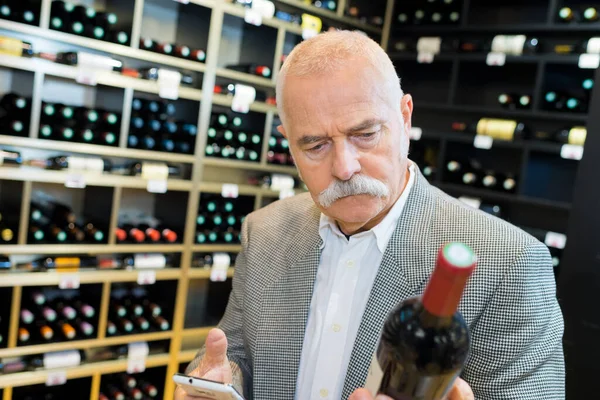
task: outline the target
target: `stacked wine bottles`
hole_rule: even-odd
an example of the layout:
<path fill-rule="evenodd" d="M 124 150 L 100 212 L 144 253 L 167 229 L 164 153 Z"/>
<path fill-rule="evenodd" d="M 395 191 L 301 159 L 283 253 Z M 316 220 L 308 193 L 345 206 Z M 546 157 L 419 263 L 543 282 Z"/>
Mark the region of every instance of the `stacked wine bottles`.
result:
<path fill-rule="evenodd" d="M 181 242 L 181 235 L 178 233 L 180 230 L 164 224 L 159 220 L 146 214 L 138 215 L 122 214 L 120 217 L 120 222 L 115 231 L 117 243 L 126 243 L 139 244 L 144 243 L 153 244 L 164 243 L 168 244 Z"/>
<path fill-rule="evenodd" d="M 192 261 L 192 268 L 211 268 L 213 265 L 213 253 L 200 253 L 195 255 Z M 230 261 L 230 267 L 234 267 L 237 257 L 237 253 L 227 253 L 229 257 Z"/>
<path fill-rule="evenodd" d="M 39 137 L 43 139 L 47 139 L 113 146 L 117 146 L 119 136 L 121 115 L 115 112 L 102 109 L 96 109 L 67 105 L 60 103 L 43 102 L 42 104 Z"/>
<path fill-rule="evenodd" d="M 202 194 L 199 213 L 197 219 L 196 243 L 201 244 L 215 244 L 219 243 L 228 244 L 232 244 L 239 243 L 241 225 L 245 217 L 253 209 L 252 198 L 241 197 L 236 199 L 224 198 L 216 195 Z"/>
<path fill-rule="evenodd" d="M 139 98 L 134 98 L 132 102 L 132 110 L 130 130 L 128 138 L 128 147 L 149 150 L 154 150 L 187 154 L 193 154 L 197 129 L 196 124 L 188 121 L 179 120 L 175 119 L 176 107 L 174 103 L 161 100 L 150 100 Z"/>
<path fill-rule="evenodd" d="M 273 129 L 269 141 L 269 146 L 267 156 L 267 162 L 271 164 L 286 165 L 295 165 L 291 154 L 289 150 L 289 144 L 288 140 L 281 135 L 276 129 Z"/>
<path fill-rule="evenodd" d="M 151 382 L 145 374 L 130 375 L 130 374 L 121 373 L 119 374 L 103 375 L 102 378 L 100 392 L 98 396 L 98 400 L 123 400 L 127 399 L 144 400 L 157 398 L 162 398 L 162 395 L 157 386 Z"/>
<path fill-rule="evenodd" d="M 149 254 L 137 253 L 130 255 L 126 254 L 120 255 L 84 256 L 48 256 L 35 259 L 27 262 L 17 263 L 15 266 L 17 270 L 39 272 L 53 270 L 59 270 L 63 271 L 70 270 L 94 269 L 105 270 L 119 269 L 142 268 L 150 268 L 154 269 L 163 268 L 172 265 L 173 257 L 170 255 L 155 253 Z M 8 260 L 9 267 L 12 266 Z"/>
<path fill-rule="evenodd" d="M 397 24 L 402 25 L 428 25 L 459 24 L 461 17 L 462 1 L 456 0 L 431 0 L 427 2 L 421 1 L 402 2 L 397 4 L 397 9 L 398 13 L 396 19 Z"/>
<path fill-rule="evenodd" d="M 475 159 L 469 159 L 465 160 L 451 160 L 446 163 L 446 167 L 444 173 L 444 180 L 450 183 L 461 184 L 472 187 L 485 189 L 508 193 L 512 193 L 516 191 L 517 185 L 517 177 L 512 173 L 505 173 L 483 168 L 481 162 Z"/>
<path fill-rule="evenodd" d="M 111 296 L 109 319 L 107 322 L 106 335 L 112 336 L 163 331 L 168 331 L 171 327 L 170 323 L 165 317 L 163 311 L 164 304 L 159 300 L 155 298 L 139 286 L 135 286 L 130 288 L 124 289 L 114 290 Z"/>
<path fill-rule="evenodd" d="M 206 52 L 202 49 L 193 49 L 185 45 L 172 43 L 162 42 L 149 38 L 140 38 L 139 49 L 155 52 L 166 55 L 173 56 L 194 61 L 203 62 L 206 60 Z"/>
<path fill-rule="evenodd" d="M 118 17 L 115 13 L 98 11 L 93 8 L 82 5 L 76 5 L 66 1 L 58 0 L 54 0 L 51 7 L 50 28 L 56 30 L 90 38 L 107 41 L 124 45 L 128 45 L 130 40 L 127 32 L 117 29 Z"/>
<path fill-rule="evenodd" d="M 93 304 L 89 295 L 86 291 L 77 289 L 63 291 L 59 289 L 43 288 L 28 288 L 24 293 L 21 304 L 20 317 L 20 324 L 18 332 L 18 345 L 25 345 L 69 341 L 81 339 L 93 339 L 97 333 L 96 328 L 98 323 L 97 306 Z"/>
<path fill-rule="evenodd" d="M 243 122 L 242 117 L 238 116 L 233 116 L 223 113 L 213 113 L 211 116 L 211 125 L 207 133 L 207 142 L 205 152 L 207 156 L 249 161 L 258 162 L 260 157 L 262 138 L 262 134 L 245 132 L 242 128 Z"/>
<path fill-rule="evenodd" d="M 229 69 L 257 76 L 266 78 L 270 78 L 272 73 L 271 68 L 267 66 L 254 63 L 248 63 L 244 64 L 235 64 L 227 65 L 226 68 Z"/>
<path fill-rule="evenodd" d="M 107 242 L 106 228 L 103 227 L 104 223 L 87 218 L 78 218 L 70 206 L 58 201 L 51 196 L 43 192 L 34 192 L 32 198 L 28 238 L 28 243 L 32 244 L 51 243 L 55 244 L 76 243 L 102 244 Z"/>
<path fill-rule="evenodd" d="M 31 111 L 31 99 L 16 93 L 12 92 L 5 94 L 0 101 L 0 134 L 18 136 L 28 136 Z"/>
<path fill-rule="evenodd" d="M 28 0 L 5 0 L 0 3 L 0 19 L 5 19 L 21 23 L 32 25 L 39 25 L 40 9 L 40 1 Z"/>
<path fill-rule="evenodd" d="M 599 20 L 599 12 L 597 7 L 589 6 L 591 7 L 577 7 L 577 8 L 565 6 L 565 7 L 560 8 L 557 14 L 557 21 L 561 23 L 597 23 Z"/>
<path fill-rule="evenodd" d="M 571 91 L 557 90 L 552 90 L 546 91 L 544 95 L 543 108 L 550 111 L 554 111 L 576 113 L 587 113 L 589 105 L 590 95 L 594 85 L 593 79 L 586 79 L 581 82 L 581 87 Z M 578 91 L 583 91 L 583 96 L 576 92 Z"/>

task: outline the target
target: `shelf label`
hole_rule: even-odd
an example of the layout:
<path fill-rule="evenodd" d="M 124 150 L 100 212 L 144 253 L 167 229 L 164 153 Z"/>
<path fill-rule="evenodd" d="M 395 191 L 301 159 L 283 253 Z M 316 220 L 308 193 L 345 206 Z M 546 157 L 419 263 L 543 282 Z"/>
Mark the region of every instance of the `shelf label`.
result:
<path fill-rule="evenodd" d="M 151 193 L 166 193 L 167 191 L 167 180 L 148 180 L 147 183 L 147 191 Z"/>
<path fill-rule="evenodd" d="M 177 71 L 170 70 L 159 68 L 158 71 L 158 77 L 157 81 L 159 88 L 159 97 L 172 100 L 178 100 L 178 93 L 181 80 L 181 73 Z"/>
<path fill-rule="evenodd" d="M 579 68 L 584 69 L 597 69 L 600 65 L 600 54 L 591 54 L 585 53 L 580 55 L 578 63 Z"/>
<path fill-rule="evenodd" d="M 584 147 L 580 145 L 564 144 L 561 148 L 560 156 L 564 159 L 577 160 L 581 160 L 583 155 L 584 149 Z"/>
<path fill-rule="evenodd" d="M 131 374 L 144 372 L 146 368 L 146 359 L 149 353 L 149 347 L 147 342 L 136 342 L 128 344 L 127 363 L 127 373 Z"/>
<path fill-rule="evenodd" d="M 82 189 L 86 187 L 86 184 L 84 175 L 80 174 L 68 174 L 65 179 L 65 187 L 70 188 Z"/>
<path fill-rule="evenodd" d="M 97 86 L 97 76 L 98 72 L 96 69 L 85 66 L 79 66 L 77 69 L 76 82 L 80 84 L 92 86 Z"/>
<path fill-rule="evenodd" d="M 249 24 L 257 26 L 261 26 L 262 24 L 262 16 L 260 12 L 258 10 L 254 9 L 246 8 L 245 13 L 244 21 Z"/>
<path fill-rule="evenodd" d="M 492 148 L 493 143 L 493 139 L 491 136 L 481 135 L 476 135 L 474 139 L 474 141 L 473 145 L 475 148 L 488 150 Z"/>
<path fill-rule="evenodd" d="M 222 197 L 227 198 L 237 198 L 239 195 L 239 188 L 237 184 L 223 184 L 221 193 Z"/>
<path fill-rule="evenodd" d="M 227 272 L 231 264 L 231 259 L 228 253 L 213 253 L 213 263 L 211 269 L 210 280 L 214 282 L 222 282 L 227 280 Z"/>
<path fill-rule="evenodd" d="M 156 281 L 156 272 L 153 270 L 144 270 L 138 272 L 137 281 L 138 285 L 151 285 L 155 283 Z"/>
<path fill-rule="evenodd" d="M 64 385 L 67 381 L 67 376 L 66 371 L 62 370 L 57 370 L 59 371 L 53 371 L 48 373 L 47 375 L 46 382 L 46 386 L 55 386 Z"/>
<path fill-rule="evenodd" d="M 505 53 L 495 52 L 491 52 L 487 54 L 486 60 L 486 64 L 489 66 L 504 66 L 506 62 L 506 55 Z"/>
<path fill-rule="evenodd" d="M 567 238 L 566 235 L 550 231 L 546 233 L 546 234 L 544 242 L 548 247 L 551 247 L 559 249 L 564 249 L 566 245 Z"/>
<path fill-rule="evenodd" d="M 279 199 L 281 200 L 286 198 L 295 196 L 295 191 L 292 189 L 281 189 L 279 193 Z"/>
<path fill-rule="evenodd" d="M 422 129 L 419 127 L 411 127 L 411 129 L 409 133 L 409 136 L 410 140 L 417 141 L 418 141 L 421 139 L 422 135 Z"/>
<path fill-rule="evenodd" d="M 133 256 L 134 260 L 134 267 L 137 268 L 158 268 L 158 269 L 166 267 L 167 261 L 166 256 L 162 254 L 148 254 L 138 253 Z"/>
<path fill-rule="evenodd" d="M 481 200 L 482 199 L 463 196 L 462 196 L 457 199 L 459 200 L 465 204 L 475 209 L 479 209 L 481 204 Z"/>
<path fill-rule="evenodd" d="M 321 31 L 322 27 L 322 22 L 320 18 L 304 13 L 302 16 L 302 25 L 301 23 L 302 31 L 302 38 L 305 40 L 309 39 L 317 35 Z"/>
<path fill-rule="evenodd" d="M 251 9 L 258 12 L 262 18 L 273 18 L 275 14 L 275 6 L 273 2 L 268 0 L 253 0 L 251 4 Z"/>
<path fill-rule="evenodd" d="M 417 62 L 420 63 L 429 64 L 433 63 L 435 55 L 432 53 L 426 52 L 419 52 L 417 55 Z"/>
<path fill-rule="evenodd" d="M 80 273 L 60 273 L 59 279 L 59 283 L 58 285 L 60 289 L 78 289 L 80 286 Z"/>
<path fill-rule="evenodd" d="M 236 84 L 235 87 L 235 93 L 232 100 L 232 104 L 231 109 L 235 112 L 247 114 L 250 109 L 250 105 L 255 101 L 256 97 L 256 89 L 248 85 Z"/>
<path fill-rule="evenodd" d="M 126 370 L 128 374 L 132 374 L 141 373 L 145 371 L 146 367 L 146 358 L 144 357 L 142 358 L 128 358 L 127 363 L 127 370 Z"/>

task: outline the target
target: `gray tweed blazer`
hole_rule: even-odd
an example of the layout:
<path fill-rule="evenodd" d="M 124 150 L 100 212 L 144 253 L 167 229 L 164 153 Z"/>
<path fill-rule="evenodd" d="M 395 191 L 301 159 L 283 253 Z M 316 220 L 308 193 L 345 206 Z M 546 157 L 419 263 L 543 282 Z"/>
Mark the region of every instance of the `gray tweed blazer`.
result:
<path fill-rule="evenodd" d="M 564 399 L 563 317 L 556 298 L 552 264 L 547 248 L 533 237 L 504 221 L 468 207 L 429 184 L 417 168 L 417 176 L 402 215 L 386 250 L 371 292 L 352 352 L 343 392 L 343 400 L 365 383 L 368 370 L 386 316 L 395 305 L 405 299 L 422 293 L 433 268 L 439 247 L 447 241 L 461 241 L 471 246 L 479 257 L 478 266 L 467 287 L 460 308 L 472 334 L 471 353 L 461 377 L 471 385 L 477 399 L 536 399 L 545 400 Z M 307 193 L 274 203 L 249 215 L 244 224 L 242 238 L 242 250 L 237 259 L 233 288 L 226 312 L 219 325 L 229 339 L 228 359 L 238 365 L 243 375 L 245 398 L 260 400 L 294 400 L 299 364 L 313 287 L 319 263 L 321 240 L 318 231 L 320 213 Z M 203 348 L 189 368 L 196 366 L 203 353 Z"/>

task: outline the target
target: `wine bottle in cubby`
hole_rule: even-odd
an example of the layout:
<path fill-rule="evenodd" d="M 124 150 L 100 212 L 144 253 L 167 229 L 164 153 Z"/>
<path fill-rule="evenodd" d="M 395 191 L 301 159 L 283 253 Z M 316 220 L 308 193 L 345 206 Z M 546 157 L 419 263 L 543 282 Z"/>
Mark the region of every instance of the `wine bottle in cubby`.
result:
<path fill-rule="evenodd" d="M 269 78 L 271 75 L 271 70 L 268 66 L 260 65 L 253 63 L 246 64 L 227 65 L 226 68 L 237 71 L 259 76 L 266 78 Z"/>

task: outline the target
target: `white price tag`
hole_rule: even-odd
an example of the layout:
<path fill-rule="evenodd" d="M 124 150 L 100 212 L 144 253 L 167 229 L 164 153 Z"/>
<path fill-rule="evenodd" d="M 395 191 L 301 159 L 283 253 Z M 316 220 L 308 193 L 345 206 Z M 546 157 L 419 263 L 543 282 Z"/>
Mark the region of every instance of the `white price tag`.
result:
<path fill-rule="evenodd" d="M 143 358 L 129 358 L 127 362 L 127 370 L 126 370 L 128 374 L 132 374 L 141 373 L 145 371 L 146 367 L 146 359 L 145 357 Z"/>
<path fill-rule="evenodd" d="M 97 75 L 98 71 L 96 69 L 84 66 L 82 68 L 81 66 L 77 68 L 76 83 L 92 86 L 97 86 Z"/>
<path fill-rule="evenodd" d="M 144 270 L 138 272 L 137 283 L 140 285 L 150 285 L 155 283 L 156 281 L 156 272 L 153 270 Z"/>
<path fill-rule="evenodd" d="M 474 139 L 474 141 L 473 145 L 475 148 L 488 150 L 492 148 L 493 142 L 493 138 L 489 136 L 483 135 L 476 135 Z"/>
<path fill-rule="evenodd" d="M 231 264 L 231 260 L 230 256 L 226 253 L 213 253 L 213 263 L 211 269 L 210 280 L 214 282 L 222 282 L 227 280 L 227 271 Z"/>
<path fill-rule="evenodd" d="M 251 4 L 251 9 L 259 13 L 262 18 L 272 18 L 275 14 L 275 6 L 273 2 L 268 0 L 253 0 Z"/>
<path fill-rule="evenodd" d="M 559 249 L 564 249 L 566 245 L 567 238 L 566 235 L 554 232 L 547 232 L 546 234 L 544 243 L 549 247 L 551 247 Z"/>
<path fill-rule="evenodd" d="M 578 63 L 579 68 L 584 69 L 597 69 L 600 65 L 600 54 L 590 54 L 586 53 L 580 55 Z"/>
<path fill-rule="evenodd" d="M 60 371 L 53 371 L 48 373 L 46 381 L 46 386 L 55 386 L 64 385 L 67 381 L 67 376 L 66 371 L 62 370 L 58 370 Z"/>
<path fill-rule="evenodd" d="M 417 61 L 418 63 L 422 63 L 431 64 L 434 60 L 434 55 L 433 53 L 425 52 L 419 52 L 417 56 Z"/>
<path fill-rule="evenodd" d="M 227 198 L 237 198 L 239 195 L 239 188 L 237 184 L 223 184 L 221 193 L 222 197 Z"/>
<path fill-rule="evenodd" d="M 157 81 L 159 88 L 159 97 L 172 100 L 178 100 L 178 94 L 179 88 L 181 81 L 181 73 L 177 71 L 170 70 L 159 68 L 158 71 L 158 77 Z"/>
<path fill-rule="evenodd" d="M 151 193 L 166 193 L 167 191 L 167 180 L 150 180 L 148 181 L 147 182 L 147 191 Z"/>
<path fill-rule="evenodd" d="M 65 187 L 70 188 L 76 188 L 81 189 L 86 187 L 85 177 L 83 175 L 79 174 L 68 174 L 65 180 Z"/>
<path fill-rule="evenodd" d="M 481 204 L 481 199 L 463 196 L 461 197 L 459 197 L 458 200 L 471 207 L 477 209 L 479 209 Z"/>
<path fill-rule="evenodd" d="M 564 144 L 561 148 L 561 150 L 560 154 L 563 159 L 580 160 L 582 159 L 584 148 L 583 146 L 579 145 Z"/>
<path fill-rule="evenodd" d="M 146 254 L 138 253 L 133 256 L 134 260 L 134 265 L 133 265 L 136 269 L 149 268 L 165 268 L 167 259 L 165 255 L 161 254 Z"/>
<path fill-rule="evenodd" d="M 262 24 L 262 16 L 260 12 L 258 10 L 254 9 L 246 8 L 245 15 L 244 19 L 246 23 L 251 24 L 257 26 L 261 26 Z"/>
<path fill-rule="evenodd" d="M 486 64 L 489 66 L 504 66 L 506 62 L 506 55 L 505 53 L 493 52 L 489 52 L 486 58 Z"/>
<path fill-rule="evenodd" d="M 281 200 L 286 198 L 295 196 L 295 191 L 292 189 L 281 189 L 279 193 L 279 199 Z"/>
<path fill-rule="evenodd" d="M 249 112 L 251 104 L 255 101 L 256 97 L 256 89 L 250 86 L 239 84 L 235 84 L 235 94 L 232 100 L 232 110 L 236 112 L 245 114 Z"/>
<path fill-rule="evenodd" d="M 80 287 L 80 277 L 79 273 L 60 273 L 59 281 L 59 285 L 58 285 L 60 289 L 76 289 Z"/>
<path fill-rule="evenodd" d="M 418 141 L 421 139 L 422 135 L 422 129 L 419 127 L 411 127 L 411 129 L 409 133 L 409 136 L 410 140 L 417 141 Z"/>

